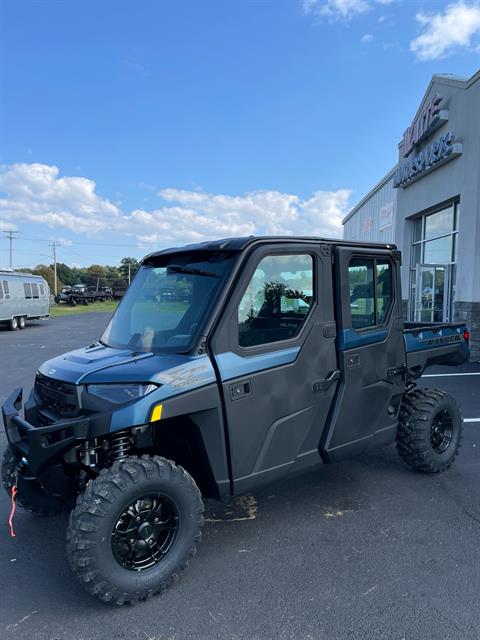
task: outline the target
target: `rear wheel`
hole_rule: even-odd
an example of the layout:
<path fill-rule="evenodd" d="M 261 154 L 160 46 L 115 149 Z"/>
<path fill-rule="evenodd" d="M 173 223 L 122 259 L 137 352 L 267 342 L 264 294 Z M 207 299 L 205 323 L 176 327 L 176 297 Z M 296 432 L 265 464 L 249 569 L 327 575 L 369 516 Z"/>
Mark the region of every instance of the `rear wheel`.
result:
<path fill-rule="evenodd" d="M 9 327 L 12 331 L 17 330 L 19 325 L 17 317 L 12 317 L 9 323 Z"/>
<path fill-rule="evenodd" d="M 67 551 L 71 567 L 87 591 L 101 600 L 119 605 L 138 602 L 163 591 L 174 583 L 196 552 L 196 543 L 200 541 L 203 522 L 203 504 L 200 493 L 193 479 L 183 468 L 164 458 L 143 456 L 126 458 L 114 463 L 111 468 L 102 470 L 97 478 L 90 482 L 71 514 L 67 534 Z"/>
<path fill-rule="evenodd" d="M 417 389 L 405 395 L 400 411 L 399 422 L 396 439 L 397 448 L 402 459 L 409 465 L 418 470 L 429 473 L 436 473 L 445 471 L 452 465 L 458 453 L 462 441 L 463 423 L 460 409 L 456 400 L 446 393 L 432 389 Z"/>
<path fill-rule="evenodd" d="M 25 328 L 26 324 L 26 320 L 25 316 L 20 316 L 18 320 L 18 323 L 19 329 L 23 330 Z"/>
<path fill-rule="evenodd" d="M 16 499 L 18 505 L 28 511 L 41 516 L 52 516 L 67 510 L 66 505 L 60 501 L 48 495 L 36 481 L 27 481 L 20 475 L 17 481 L 17 487 L 18 491 Z M 5 489 L 10 497 L 11 495 L 14 482 L 16 468 L 18 464 L 18 460 L 13 454 L 8 446 L 3 455 L 1 471 L 2 479 Z"/>

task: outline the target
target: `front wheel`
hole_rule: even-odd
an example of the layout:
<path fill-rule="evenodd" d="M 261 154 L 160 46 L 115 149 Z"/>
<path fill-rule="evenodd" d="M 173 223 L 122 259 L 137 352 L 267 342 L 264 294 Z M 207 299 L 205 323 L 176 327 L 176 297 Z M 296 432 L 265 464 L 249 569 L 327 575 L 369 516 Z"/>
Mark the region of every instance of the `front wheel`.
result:
<path fill-rule="evenodd" d="M 449 395 L 441 391 L 433 389 L 417 389 L 405 395 L 400 411 L 396 442 L 398 451 L 402 460 L 412 467 L 420 471 L 428 473 L 436 473 L 446 471 L 453 463 L 458 453 L 461 444 L 463 432 L 463 421 L 460 409 L 455 399 Z"/>
<path fill-rule="evenodd" d="M 16 317 L 12 317 L 9 323 L 9 329 L 13 331 L 18 329 L 18 318 Z"/>
<path fill-rule="evenodd" d="M 203 504 L 199 490 L 193 479 L 183 468 L 164 458 L 147 456 L 137 457 L 132 456 L 116 462 L 110 468 L 102 470 L 97 477 L 88 484 L 86 490 L 78 499 L 76 508 L 72 511 L 67 532 L 67 553 L 71 567 L 86 590 L 101 600 L 119 605 L 136 603 L 165 590 L 176 581 L 179 573 L 184 570 L 196 552 L 196 543 L 200 541 L 203 522 Z"/>

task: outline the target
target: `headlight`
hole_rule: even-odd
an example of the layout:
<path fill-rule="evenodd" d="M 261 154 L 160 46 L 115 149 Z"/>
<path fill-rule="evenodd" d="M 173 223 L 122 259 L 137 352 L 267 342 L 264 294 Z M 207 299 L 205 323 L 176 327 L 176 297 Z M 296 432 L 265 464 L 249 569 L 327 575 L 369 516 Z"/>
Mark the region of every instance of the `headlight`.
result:
<path fill-rule="evenodd" d="M 117 384 L 97 384 L 87 385 L 87 393 L 116 404 L 123 404 L 141 398 L 159 387 L 151 383 L 119 383 Z"/>

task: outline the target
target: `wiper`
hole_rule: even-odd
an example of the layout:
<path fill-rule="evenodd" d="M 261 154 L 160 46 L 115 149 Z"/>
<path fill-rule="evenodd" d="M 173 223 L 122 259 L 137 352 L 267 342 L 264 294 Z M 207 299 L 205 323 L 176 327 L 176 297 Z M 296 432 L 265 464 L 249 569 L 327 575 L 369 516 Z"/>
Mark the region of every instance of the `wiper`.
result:
<path fill-rule="evenodd" d="M 175 273 L 179 273 L 188 274 L 219 278 L 219 274 L 195 268 L 182 266 L 183 265 L 167 265 L 167 271 L 171 271 Z"/>

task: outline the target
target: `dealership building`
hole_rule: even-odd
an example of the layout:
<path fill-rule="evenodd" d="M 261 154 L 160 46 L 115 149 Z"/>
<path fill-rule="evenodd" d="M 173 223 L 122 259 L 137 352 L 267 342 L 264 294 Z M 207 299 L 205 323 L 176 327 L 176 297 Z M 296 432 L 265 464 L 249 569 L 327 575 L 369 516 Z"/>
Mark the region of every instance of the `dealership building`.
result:
<path fill-rule="evenodd" d="M 469 79 L 449 75 L 434 75 L 414 118 L 405 131 L 398 147 L 398 162 L 349 213 L 343 221 L 345 239 L 378 242 L 394 242 L 402 250 L 402 284 L 404 309 L 407 319 L 420 322 L 465 321 L 471 330 L 472 359 L 480 360 L 480 70 Z"/>

